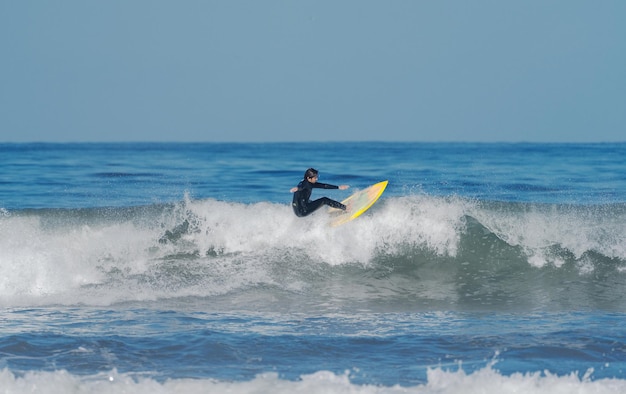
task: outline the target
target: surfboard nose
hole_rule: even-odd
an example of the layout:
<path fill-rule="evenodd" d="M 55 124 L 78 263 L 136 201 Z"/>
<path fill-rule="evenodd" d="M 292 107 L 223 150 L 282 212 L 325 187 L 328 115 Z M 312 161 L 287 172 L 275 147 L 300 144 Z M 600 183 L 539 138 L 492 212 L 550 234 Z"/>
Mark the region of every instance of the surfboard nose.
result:
<path fill-rule="evenodd" d="M 334 216 L 330 224 L 333 228 L 356 218 L 368 210 L 380 197 L 388 185 L 388 180 L 385 180 L 370 186 L 367 188 L 355 193 L 343 201 L 341 203 L 347 206 L 346 211 Z"/>

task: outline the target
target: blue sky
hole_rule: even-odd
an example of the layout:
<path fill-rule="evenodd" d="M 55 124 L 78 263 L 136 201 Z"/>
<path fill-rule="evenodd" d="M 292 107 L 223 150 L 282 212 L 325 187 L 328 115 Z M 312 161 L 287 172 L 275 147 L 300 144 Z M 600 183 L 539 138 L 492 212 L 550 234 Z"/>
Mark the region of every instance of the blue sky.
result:
<path fill-rule="evenodd" d="M 86 0 L 26 1 L 0 2 L 0 142 L 39 141 L 347 141 L 372 140 L 399 141 L 524 141 L 551 142 L 626 141 L 626 0 L 435 1 L 425 0 L 357 1 L 236 1 Z"/>

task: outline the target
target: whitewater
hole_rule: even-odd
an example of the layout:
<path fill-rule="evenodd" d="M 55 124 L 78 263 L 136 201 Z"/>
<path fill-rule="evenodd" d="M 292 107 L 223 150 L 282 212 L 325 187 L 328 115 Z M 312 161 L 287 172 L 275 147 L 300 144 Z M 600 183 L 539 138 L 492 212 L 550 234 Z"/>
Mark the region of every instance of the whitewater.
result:
<path fill-rule="evenodd" d="M 2 176 L 0 198 L 0 386 L 7 392 L 413 392 L 417 393 L 496 392 L 625 392 L 626 224 L 624 144 L 413 144 L 384 143 L 270 144 L 0 144 Z M 329 228 L 330 214 L 324 209 L 305 219 L 292 215 L 289 190 L 311 165 L 320 170 L 321 182 L 352 185 L 348 191 L 316 190 L 313 195 L 340 199 L 377 181 L 389 179 L 389 189 L 369 212 L 344 226 Z"/>

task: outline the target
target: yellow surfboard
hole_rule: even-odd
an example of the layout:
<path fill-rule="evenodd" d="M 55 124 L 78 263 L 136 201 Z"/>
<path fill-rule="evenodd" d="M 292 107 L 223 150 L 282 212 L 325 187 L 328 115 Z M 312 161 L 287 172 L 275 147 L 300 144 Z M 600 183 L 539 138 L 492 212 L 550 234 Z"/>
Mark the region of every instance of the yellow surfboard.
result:
<path fill-rule="evenodd" d="M 341 202 L 348 207 L 345 212 L 335 209 L 331 209 L 333 215 L 330 223 L 333 228 L 356 218 L 365 212 L 377 201 L 384 191 L 389 181 L 385 180 L 355 193 Z"/>

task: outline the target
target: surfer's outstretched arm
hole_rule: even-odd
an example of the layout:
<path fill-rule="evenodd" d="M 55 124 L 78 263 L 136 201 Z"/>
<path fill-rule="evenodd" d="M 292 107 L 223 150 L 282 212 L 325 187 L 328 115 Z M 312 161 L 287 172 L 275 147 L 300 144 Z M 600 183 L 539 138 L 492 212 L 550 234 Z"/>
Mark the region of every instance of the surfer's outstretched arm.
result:
<path fill-rule="evenodd" d="M 345 190 L 349 188 L 351 186 L 347 185 L 340 185 L 338 186 L 316 182 L 313 185 L 314 188 L 335 189 Z M 300 190 L 297 186 L 290 189 L 290 193 L 294 193 Z"/>

